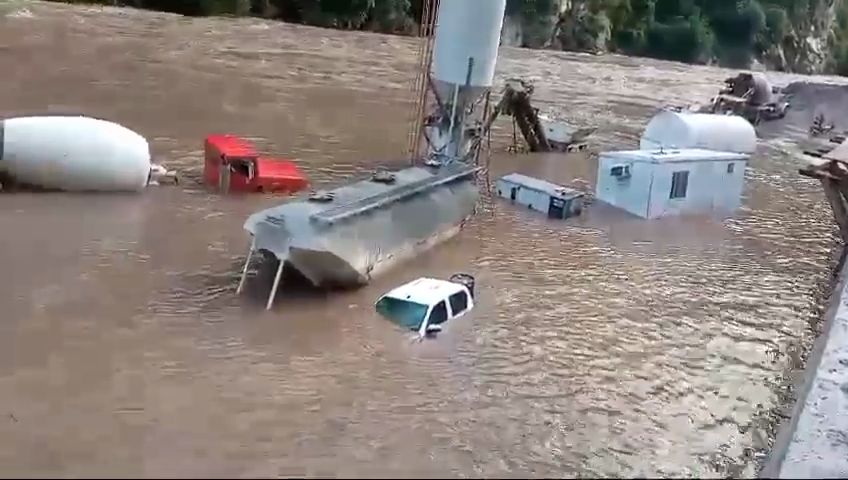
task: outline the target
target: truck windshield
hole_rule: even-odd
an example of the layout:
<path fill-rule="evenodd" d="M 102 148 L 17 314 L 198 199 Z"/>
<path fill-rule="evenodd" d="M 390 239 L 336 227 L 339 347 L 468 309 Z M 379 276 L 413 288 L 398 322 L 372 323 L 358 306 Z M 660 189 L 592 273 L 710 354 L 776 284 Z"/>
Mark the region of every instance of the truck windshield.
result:
<path fill-rule="evenodd" d="M 376 311 L 381 315 L 397 323 L 406 328 L 413 329 L 418 329 L 423 321 L 428 309 L 427 305 L 391 297 L 383 297 L 375 305 Z"/>

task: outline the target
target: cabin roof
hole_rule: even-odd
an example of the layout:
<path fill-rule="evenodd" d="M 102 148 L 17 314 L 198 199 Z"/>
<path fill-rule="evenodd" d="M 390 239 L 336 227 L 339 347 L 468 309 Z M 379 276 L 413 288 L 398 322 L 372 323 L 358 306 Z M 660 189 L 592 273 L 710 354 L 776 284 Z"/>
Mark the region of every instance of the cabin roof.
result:
<path fill-rule="evenodd" d="M 439 279 L 424 277 L 404 284 L 388 292 L 384 296 L 413 302 L 426 305 L 432 305 L 458 292 L 464 291 L 465 287 L 461 284 Z"/>
<path fill-rule="evenodd" d="M 513 173 L 502 177 L 500 180 L 522 186 L 526 188 L 546 193 L 553 197 L 565 199 L 584 195 L 577 190 L 559 185 L 543 180 L 531 177 L 518 173 Z"/>
<path fill-rule="evenodd" d="M 606 152 L 602 153 L 602 157 L 617 159 L 624 161 L 659 164 L 666 163 L 683 163 L 700 162 L 723 161 L 740 161 L 749 159 L 748 155 L 739 153 L 709 150 L 703 149 L 665 149 L 661 150 L 635 150 Z"/>
<path fill-rule="evenodd" d="M 235 135 L 225 134 L 215 134 L 207 136 L 206 141 L 213 146 L 222 154 L 229 156 L 256 156 L 258 155 L 253 144 L 242 138 Z"/>

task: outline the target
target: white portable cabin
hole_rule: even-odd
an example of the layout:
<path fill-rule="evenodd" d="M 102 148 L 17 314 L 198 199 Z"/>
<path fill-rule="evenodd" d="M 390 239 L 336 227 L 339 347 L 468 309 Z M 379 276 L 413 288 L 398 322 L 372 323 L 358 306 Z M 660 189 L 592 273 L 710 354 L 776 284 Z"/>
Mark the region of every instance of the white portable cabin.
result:
<path fill-rule="evenodd" d="M 732 152 L 722 152 L 700 149 L 683 149 L 679 150 L 639 150 L 602 153 L 600 157 L 596 190 L 596 195 L 599 200 L 646 219 L 652 219 L 670 215 L 699 213 L 726 212 L 734 210 L 740 206 L 748 155 Z"/>
<path fill-rule="evenodd" d="M 512 202 L 546 214 L 549 218 L 563 219 L 578 215 L 582 212 L 583 204 L 583 193 L 576 190 L 558 185 L 542 180 L 516 173 L 512 173 L 497 180 L 496 185 L 498 196 L 507 199 Z"/>
<path fill-rule="evenodd" d="M 673 149 L 701 149 L 749 154 L 755 152 L 757 140 L 755 128 L 741 116 L 686 112 L 662 111 L 653 117 L 648 123 L 640 140 L 640 150 L 656 150 L 660 148 Z"/>

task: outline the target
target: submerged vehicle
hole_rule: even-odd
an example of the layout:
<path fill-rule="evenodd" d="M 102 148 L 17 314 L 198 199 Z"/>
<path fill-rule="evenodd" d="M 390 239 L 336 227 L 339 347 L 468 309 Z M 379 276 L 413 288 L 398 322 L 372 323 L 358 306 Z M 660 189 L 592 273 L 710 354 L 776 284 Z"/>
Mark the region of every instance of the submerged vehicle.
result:
<path fill-rule="evenodd" d="M 43 115 L 0 119 L 0 173 L 4 184 L 30 187 L 48 190 L 116 192 L 137 192 L 145 189 L 158 172 L 153 169 L 148 141 L 137 133 L 119 124 L 100 119 L 77 115 Z"/>
<path fill-rule="evenodd" d="M 221 193 L 242 192 L 284 192 L 293 193 L 303 190 L 308 186 L 308 182 L 295 163 L 288 160 L 266 157 L 259 154 L 251 143 L 235 135 L 218 134 L 208 136 L 204 143 L 205 160 L 204 165 L 204 180 L 207 185 L 218 189 Z"/>
<path fill-rule="evenodd" d="M 535 88 L 532 82 L 518 78 L 513 78 L 506 81 L 500 99 L 486 118 L 484 123 L 488 129 L 501 115 L 511 116 L 513 124 L 513 143 L 512 150 L 517 151 L 522 149 L 518 142 L 517 131 L 520 131 L 528 149 L 532 152 L 549 152 L 554 151 L 565 152 L 577 150 L 582 150 L 586 148 L 586 139 L 595 132 L 597 128 L 589 127 L 582 128 L 574 126 L 557 115 L 542 113 L 532 103 L 532 96 Z"/>
<path fill-rule="evenodd" d="M 269 252 L 280 261 L 275 282 L 278 286 L 284 265 L 291 266 L 316 287 L 346 287 L 366 284 L 376 275 L 396 264 L 455 235 L 474 208 L 478 197 L 478 191 L 472 179 L 478 168 L 458 163 L 440 167 L 415 167 L 394 172 L 382 171 L 376 173 L 369 179 L 327 191 L 314 192 L 306 198 L 256 213 L 248 218 L 244 227 L 253 237 L 251 252 L 260 251 Z M 269 303 L 273 301 L 274 288 Z"/>
<path fill-rule="evenodd" d="M 431 278 L 420 278 L 395 288 L 379 298 L 375 305 L 375 310 L 382 316 L 407 329 L 416 331 L 422 336 L 442 331 L 444 323 L 468 313 L 474 306 L 474 290 L 475 280 L 471 275 L 460 273 L 451 276 L 449 281 Z"/>
<path fill-rule="evenodd" d="M 696 112 L 737 115 L 743 117 L 753 125 L 757 125 L 762 121 L 769 121 L 784 118 L 791 104 L 782 96 L 779 88 L 772 86 L 763 74 L 743 72 L 734 77 L 726 78 L 724 86 L 709 104 L 694 108 Z"/>
<path fill-rule="evenodd" d="M 539 119 L 541 124 L 544 129 L 551 151 L 566 152 L 574 150 L 584 150 L 586 146 L 585 140 L 597 130 L 593 127 L 577 127 L 565 121 L 548 114 L 539 114 Z"/>

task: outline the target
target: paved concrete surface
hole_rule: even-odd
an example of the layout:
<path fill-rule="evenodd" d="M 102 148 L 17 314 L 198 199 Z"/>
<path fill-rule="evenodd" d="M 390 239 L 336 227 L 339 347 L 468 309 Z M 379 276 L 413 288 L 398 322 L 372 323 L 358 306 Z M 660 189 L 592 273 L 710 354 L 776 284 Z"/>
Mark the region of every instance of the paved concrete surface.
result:
<path fill-rule="evenodd" d="M 762 476 L 768 478 L 848 478 L 848 281 L 848 261 L 841 266 L 840 278 L 824 320 L 824 328 L 808 360 L 805 385 L 800 391 L 792 418 L 776 441 L 769 463 L 762 472 Z"/>

